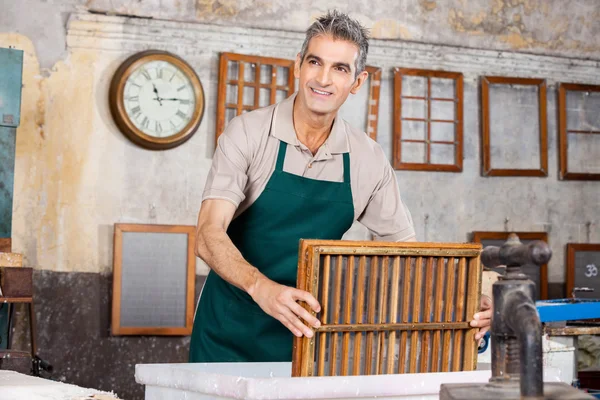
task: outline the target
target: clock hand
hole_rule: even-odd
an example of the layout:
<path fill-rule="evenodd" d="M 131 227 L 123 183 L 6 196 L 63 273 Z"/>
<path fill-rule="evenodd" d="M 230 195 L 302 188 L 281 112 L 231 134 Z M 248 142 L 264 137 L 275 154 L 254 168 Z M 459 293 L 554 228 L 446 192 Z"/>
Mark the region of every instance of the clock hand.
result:
<path fill-rule="evenodd" d="M 172 98 L 163 98 L 162 100 L 176 101 L 180 101 L 182 99 Z"/>
<path fill-rule="evenodd" d="M 160 97 L 158 93 L 158 91 L 154 83 L 152 83 L 153 87 L 153 90 L 156 95 L 155 101 L 156 100 L 158 100 L 160 106 L 162 106 L 162 102 Z"/>

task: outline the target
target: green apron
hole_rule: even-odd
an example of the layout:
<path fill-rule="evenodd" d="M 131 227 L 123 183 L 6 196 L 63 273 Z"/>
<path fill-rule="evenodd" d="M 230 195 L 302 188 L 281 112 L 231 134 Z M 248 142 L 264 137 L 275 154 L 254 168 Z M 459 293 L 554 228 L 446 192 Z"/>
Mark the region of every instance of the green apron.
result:
<path fill-rule="evenodd" d="M 296 287 L 299 240 L 303 238 L 339 240 L 354 222 L 354 211 L 350 180 L 350 162 L 348 153 L 343 153 L 344 182 L 332 182 L 315 180 L 284 172 L 283 167 L 287 146 L 286 142 L 280 142 L 276 167 L 264 190 L 256 201 L 244 212 L 232 221 L 227 232 L 232 241 L 247 261 L 270 279 L 287 286 Z M 247 293 L 226 282 L 211 270 L 204 285 L 195 318 L 190 348 L 190 362 L 262 362 L 291 361 L 293 334 L 280 322 L 264 312 Z"/>

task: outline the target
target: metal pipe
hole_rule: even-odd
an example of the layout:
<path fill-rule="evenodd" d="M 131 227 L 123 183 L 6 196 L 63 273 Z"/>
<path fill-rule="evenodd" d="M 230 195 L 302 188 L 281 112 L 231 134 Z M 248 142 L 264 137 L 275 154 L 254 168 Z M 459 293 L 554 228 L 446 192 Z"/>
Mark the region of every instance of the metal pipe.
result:
<path fill-rule="evenodd" d="M 506 321 L 517 337 L 520 350 L 520 383 L 521 397 L 524 399 L 543 399 L 543 376 L 542 335 L 542 329 L 538 314 L 532 299 L 528 294 L 521 290 L 517 289 L 507 293 L 507 299 L 505 311 L 507 317 Z"/>

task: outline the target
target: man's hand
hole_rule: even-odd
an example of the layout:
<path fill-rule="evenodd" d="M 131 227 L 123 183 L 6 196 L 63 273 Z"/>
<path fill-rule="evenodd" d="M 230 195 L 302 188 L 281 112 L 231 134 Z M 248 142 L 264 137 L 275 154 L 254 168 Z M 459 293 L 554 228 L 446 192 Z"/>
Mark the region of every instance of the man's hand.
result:
<path fill-rule="evenodd" d="M 470 326 L 480 328 L 478 332 L 475 336 L 475 340 L 480 340 L 490 328 L 491 323 L 491 319 L 493 311 L 492 304 L 492 300 L 487 295 L 482 295 L 481 298 L 480 308 L 480 312 L 473 315 L 474 320 L 470 321 Z"/>
<path fill-rule="evenodd" d="M 313 334 L 312 330 L 301 321 L 300 317 L 308 323 L 316 328 L 320 326 L 320 321 L 297 303 L 298 299 L 306 302 L 316 312 L 320 312 L 320 306 L 318 301 L 308 292 L 279 284 L 263 276 L 259 276 L 249 293 L 257 304 L 269 315 L 278 320 L 292 332 L 296 336 L 300 337 L 304 335 L 310 338 Z"/>

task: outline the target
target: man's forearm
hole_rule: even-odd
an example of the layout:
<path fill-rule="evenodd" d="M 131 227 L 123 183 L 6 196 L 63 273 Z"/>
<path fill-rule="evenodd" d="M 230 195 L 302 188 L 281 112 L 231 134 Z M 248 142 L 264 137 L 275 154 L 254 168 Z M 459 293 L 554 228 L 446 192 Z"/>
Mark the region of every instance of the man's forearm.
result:
<path fill-rule="evenodd" d="M 197 253 L 208 265 L 212 269 L 223 279 L 229 283 L 251 294 L 252 290 L 257 279 L 262 276 L 258 269 L 249 264 L 235 246 L 225 231 L 221 228 L 215 225 L 207 225 L 198 230 L 197 244 Z"/>

